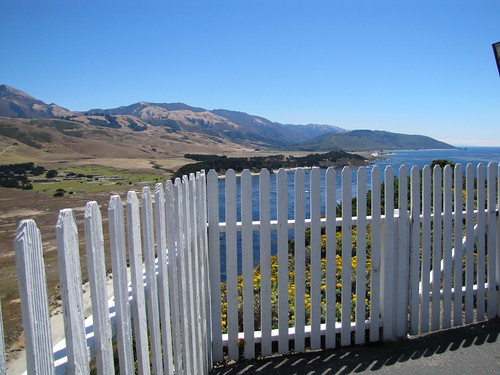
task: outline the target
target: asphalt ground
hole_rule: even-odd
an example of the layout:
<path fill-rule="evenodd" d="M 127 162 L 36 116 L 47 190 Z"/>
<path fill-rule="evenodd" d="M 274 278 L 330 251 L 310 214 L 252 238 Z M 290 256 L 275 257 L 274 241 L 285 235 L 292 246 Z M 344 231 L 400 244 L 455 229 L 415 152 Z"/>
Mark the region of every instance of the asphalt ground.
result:
<path fill-rule="evenodd" d="M 245 361 L 240 361 L 234 364 L 214 369 L 211 375 L 256 374 L 281 374 L 285 375 L 300 374 L 311 375 L 322 374 L 409 374 L 413 375 L 422 374 L 459 374 L 500 375 L 500 318 L 497 319 L 396 341 L 358 346 L 343 347 L 334 349 Z"/>

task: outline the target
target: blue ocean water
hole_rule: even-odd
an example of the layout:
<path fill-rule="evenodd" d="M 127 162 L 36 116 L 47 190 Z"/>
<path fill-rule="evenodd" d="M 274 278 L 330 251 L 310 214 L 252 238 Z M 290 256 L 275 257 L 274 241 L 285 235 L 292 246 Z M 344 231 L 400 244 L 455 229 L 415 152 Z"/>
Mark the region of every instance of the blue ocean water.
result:
<path fill-rule="evenodd" d="M 476 168 L 479 163 L 483 163 L 486 166 L 489 162 L 500 163 L 500 147 L 471 147 L 466 149 L 438 150 L 412 150 L 396 151 L 390 154 L 382 155 L 385 160 L 377 160 L 370 166 L 365 167 L 367 172 L 368 189 L 370 189 L 371 172 L 373 165 L 377 165 L 381 168 L 382 179 L 386 167 L 392 166 L 396 177 L 398 176 L 398 171 L 401 165 L 405 165 L 410 173 L 411 166 L 415 165 L 422 169 L 425 165 L 430 165 L 434 159 L 446 159 L 456 163 L 462 163 L 464 171 L 466 166 L 469 162 Z M 253 220 L 258 220 L 259 216 L 258 202 L 259 186 L 259 179 L 257 175 L 252 175 L 252 182 Z M 293 219 L 294 205 L 293 194 L 294 170 L 288 171 L 288 182 L 289 200 L 288 205 L 289 219 Z M 276 220 L 276 174 L 272 173 L 270 178 L 271 198 L 271 218 Z M 225 222 L 224 190 L 225 188 L 225 179 L 219 179 L 220 220 Z M 304 169 L 306 186 L 306 209 L 308 212 L 309 204 L 309 193 L 310 173 L 311 169 Z M 356 195 L 357 172 L 358 168 L 352 168 L 352 196 Z M 337 169 L 336 173 L 337 177 L 337 200 L 341 195 L 341 169 Z M 321 195 L 324 196 L 326 169 L 320 169 L 321 181 Z M 240 178 L 237 179 L 238 220 L 240 220 L 239 208 Z M 322 201 L 322 214 L 324 214 L 324 198 Z"/>
<path fill-rule="evenodd" d="M 392 154 L 382 155 L 389 160 L 383 161 L 378 161 L 375 163 L 382 168 L 390 164 L 395 168 L 399 168 L 400 165 L 404 164 L 410 168 L 415 165 L 422 168 L 426 165 L 430 165 L 434 159 L 446 159 L 456 163 L 460 163 L 464 167 L 470 162 L 475 168 L 480 162 L 486 165 L 490 162 L 500 163 L 500 147 L 469 147 L 465 149 L 437 150 L 414 150 L 394 151 Z"/>
<path fill-rule="evenodd" d="M 409 171 L 414 164 L 422 169 L 425 165 L 430 165 L 435 159 L 445 159 L 462 164 L 465 171 L 465 166 L 470 162 L 475 168 L 480 163 L 487 164 L 491 162 L 500 163 L 500 147 L 470 147 L 466 149 L 438 150 L 412 150 L 396 151 L 391 154 L 383 155 L 384 160 L 378 160 L 373 163 L 379 166 L 383 177 L 385 167 L 392 166 L 396 177 L 401 165 L 405 165 Z M 252 175 L 252 196 L 253 220 L 259 220 L 259 180 L 258 175 Z M 294 201 L 293 196 L 294 170 L 289 170 L 288 175 L 288 191 L 289 195 L 288 208 L 288 219 L 294 219 Z M 270 178 L 271 202 L 271 219 L 275 220 L 277 216 L 276 207 L 276 174 L 272 173 Z M 219 212 L 221 221 L 225 221 L 225 179 L 219 179 Z M 225 234 L 221 233 L 221 266 L 222 280 L 225 280 Z M 322 216 L 325 212 L 325 201 L 324 197 L 326 169 L 321 169 L 321 206 Z M 306 193 L 306 216 L 309 217 L 309 197 L 310 169 L 305 169 Z M 256 230 L 254 234 L 254 258 L 257 265 L 259 253 L 259 234 Z M 341 192 L 341 169 L 337 169 L 336 173 L 337 189 L 337 201 L 340 202 Z M 352 168 L 352 197 L 356 196 L 357 168 Z M 237 178 L 237 203 L 238 221 L 241 221 L 240 210 L 240 178 Z M 237 245 L 238 257 L 238 272 L 241 272 L 241 238 L 239 232 Z M 276 253 L 276 232 L 272 230 L 271 239 L 272 254 Z M 372 166 L 365 167 L 367 172 L 368 189 L 372 188 L 370 184 Z M 291 229 L 289 237 L 294 237 Z"/>

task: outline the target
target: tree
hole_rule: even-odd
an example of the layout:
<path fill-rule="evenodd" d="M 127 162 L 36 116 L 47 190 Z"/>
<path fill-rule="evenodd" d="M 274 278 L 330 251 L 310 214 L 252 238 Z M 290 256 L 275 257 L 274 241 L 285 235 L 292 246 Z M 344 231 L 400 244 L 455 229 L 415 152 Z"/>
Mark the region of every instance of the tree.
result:
<path fill-rule="evenodd" d="M 449 165 L 452 167 L 456 166 L 455 165 L 455 163 L 451 161 L 444 159 L 435 159 L 437 160 L 433 160 L 430 167 L 431 167 L 432 170 L 436 165 L 438 165 L 442 168 L 443 168 L 447 165 Z"/>
<path fill-rule="evenodd" d="M 47 178 L 54 178 L 58 175 L 58 171 L 53 169 L 48 171 L 47 172 L 45 176 Z"/>

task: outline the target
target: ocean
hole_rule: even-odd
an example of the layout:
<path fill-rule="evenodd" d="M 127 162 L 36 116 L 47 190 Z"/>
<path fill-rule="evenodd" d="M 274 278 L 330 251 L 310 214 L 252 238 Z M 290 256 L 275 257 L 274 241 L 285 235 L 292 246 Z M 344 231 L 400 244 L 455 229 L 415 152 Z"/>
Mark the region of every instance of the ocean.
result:
<path fill-rule="evenodd" d="M 385 160 L 377 160 L 373 164 L 379 166 L 382 173 L 387 166 L 392 166 L 397 177 L 400 165 L 406 165 L 409 173 L 413 164 L 422 169 L 425 165 L 430 165 L 435 159 L 446 159 L 453 162 L 462 164 L 465 171 L 465 166 L 470 162 L 475 168 L 480 162 L 486 166 L 489 162 L 500 163 L 500 147 L 470 147 L 466 149 L 438 150 L 401 150 L 388 154 L 382 155 Z M 258 175 L 252 175 L 252 186 L 253 220 L 259 220 L 259 180 Z M 290 220 L 294 218 L 294 204 L 293 193 L 294 171 L 290 170 L 288 174 L 288 189 L 289 193 L 288 216 Z M 225 207 L 224 203 L 225 187 L 225 179 L 219 179 L 219 213 L 220 221 L 225 221 Z M 276 174 L 272 173 L 270 181 L 271 185 L 271 219 L 275 220 L 277 215 L 276 210 Z M 225 280 L 225 234 L 221 233 L 221 266 L 222 280 Z M 323 216 L 325 212 L 325 201 L 324 197 L 326 169 L 321 169 L 321 211 Z M 304 169 L 306 184 L 306 216 L 309 217 L 309 176 L 311 169 Z M 259 235 L 257 230 L 254 234 L 254 259 L 258 260 L 259 248 Z M 241 221 L 240 208 L 240 178 L 237 178 L 237 202 L 238 221 Z M 240 232 L 238 232 L 238 272 L 241 272 L 241 242 Z M 341 197 L 341 169 L 337 169 L 337 198 Z M 352 168 L 353 174 L 352 195 L 356 197 L 356 180 L 357 168 Z M 360 168 L 366 168 L 367 173 L 368 189 L 372 188 L 370 184 L 372 165 Z M 272 253 L 276 253 L 276 234 L 273 230 L 271 241 Z M 290 230 L 291 239 L 294 231 Z"/>
<path fill-rule="evenodd" d="M 470 147 L 462 149 L 440 150 L 414 150 L 394 151 L 392 154 L 382 155 L 389 160 L 377 161 L 376 164 L 383 168 L 390 165 L 397 169 L 400 165 L 404 164 L 409 168 L 415 164 L 420 168 L 431 164 L 433 160 L 440 159 L 446 159 L 456 163 L 460 163 L 464 168 L 470 162 L 475 168 L 480 162 L 486 165 L 490 162 L 500 163 L 500 147 Z"/>

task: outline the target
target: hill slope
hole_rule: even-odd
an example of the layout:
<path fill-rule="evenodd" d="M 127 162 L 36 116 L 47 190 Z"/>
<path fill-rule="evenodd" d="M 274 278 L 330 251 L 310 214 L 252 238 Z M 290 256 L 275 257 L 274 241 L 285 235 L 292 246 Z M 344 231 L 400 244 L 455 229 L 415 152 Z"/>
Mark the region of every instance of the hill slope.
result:
<path fill-rule="evenodd" d="M 0 116 L 12 118 L 53 119 L 68 119 L 72 123 L 58 123 L 55 130 L 61 134 L 75 137 L 82 132 L 89 142 L 96 134 L 100 134 L 99 141 L 116 142 L 120 145 L 132 133 L 138 144 L 149 143 L 145 139 L 150 136 L 177 140 L 181 139 L 193 141 L 203 139 L 202 143 L 209 142 L 239 144 L 247 148 L 292 149 L 310 151 L 330 151 L 334 150 L 357 151 L 384 149 L 409 149 L 454 148 L 449 145 L 424 136 L 398 134 L 380 131 L 358 130 L 348 132 L 341 128 L 328 125 L 291 125 L 274 122 L 262 117 L 240 112 L 221 109 L 209 110 L 180 103 L 156 103 L 142 102 L 111 109 L 93 109 L 86 112 L 73 112 L 54 104 L 48 104 L 10 86 L 0 84 Z M 34 124 L 45 128 L 54 123 Z M 36 143 L 38 141 L 25 135 L 24 138 Z M 49 143 L 48 138 L 41 137 L 45 144 Z M 82 129 L 74 123 L 82 124 Z"/>
<path fill-rule="evenodd" d="M 74 113 L 55 104 L 47 104 L 42 101 L 32 97 L 26 93 L 16 89 L 7 85 L 0 85 L 0 116 L 6 117 L 27 118 L 54 118 L 74 115 Z"/>
<path fill-rule="evenodd" d="M 294 146 L 294 149 L 306 151 L 325 151 L 330 150 L 357 151 L 380 150 L 413 149 L 451 149 L 456 147 L 426 136 L 418 135 L 408 135 L 383 131 L 361 130 L 355 130 L 342 133 L 332 133 L 317 137 L 310 141 Z"/>

